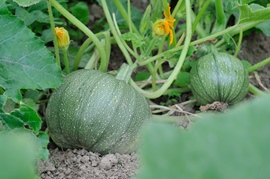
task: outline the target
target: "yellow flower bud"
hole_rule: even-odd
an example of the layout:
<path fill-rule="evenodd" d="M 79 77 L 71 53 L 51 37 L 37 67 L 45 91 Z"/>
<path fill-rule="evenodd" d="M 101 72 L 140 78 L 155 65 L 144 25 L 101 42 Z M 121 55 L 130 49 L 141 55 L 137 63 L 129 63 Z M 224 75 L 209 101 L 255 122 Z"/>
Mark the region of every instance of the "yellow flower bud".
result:
<path fill-rule="evenodd" d="M 60 49 L 61 48 L 63 50 L 67 50 L 69 46 L 70 42 L 70 40 L 68 32 L 65 28 L 62 27 L 58 28 L 60 27 L 56 27 L 54 30 L 55 33 L 57 38 L 57 42 Z"/>
<path fill-rule="evenodd" d="M 173 38 L 173 31 L 172 33 L 173 25 L 166 19 L 159 19 L 154 23 L 153 28 L 153 30 L 154 34 L 159 36 L 166 35 L 170 35 L 170 44 L 172 44 Z"/>

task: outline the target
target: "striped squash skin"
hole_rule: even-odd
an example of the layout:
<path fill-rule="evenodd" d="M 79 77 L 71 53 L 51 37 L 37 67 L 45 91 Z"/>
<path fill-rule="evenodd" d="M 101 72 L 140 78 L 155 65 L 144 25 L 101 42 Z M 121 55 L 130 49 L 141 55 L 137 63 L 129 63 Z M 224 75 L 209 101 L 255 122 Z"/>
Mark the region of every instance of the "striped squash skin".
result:
<path fill-rule="evenodd" d="M 194 96 L 200 105 L 204 105 L 212 103 L 216 101 L 224 102 L 232 105 L 238 102 L 244 98 L 248 91 L 249 80 L 248 79 L 248 73 L 239 59 L 229 54 L 220 52 L 214 52 L 216 53 L 211 53 L 200 58 L 191 70 L 190 75 L 190 86 Z"/>
<path fill-rule="evenodd" d="M 118 80 L 113 76 L 94 70 L 78 70 L 68 75 L 61 86 L 53 92 L 48 104 L 46 114 L 46 120 L 50 136 L 57 145 L 63 148 L 82 148 L 103 154 L 110 153 L 128 153 L 132 152 L 137 148 L 138 142 L 138 133 L 146 121 L 151 118 L 151 112 L 147 100 L 139 93 L 124 81 Z"/>

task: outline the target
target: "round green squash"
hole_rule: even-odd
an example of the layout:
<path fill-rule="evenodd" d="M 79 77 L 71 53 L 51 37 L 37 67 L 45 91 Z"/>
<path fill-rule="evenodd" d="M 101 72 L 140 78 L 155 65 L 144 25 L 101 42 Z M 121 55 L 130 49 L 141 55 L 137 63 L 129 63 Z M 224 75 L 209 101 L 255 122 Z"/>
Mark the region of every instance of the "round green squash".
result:
<path fill-rule="evenodd" d="M 229 54 L 225 53 L 218 52 L 214 52 L 206 55 L 200 58 L 195 64 L 191 70 L 190 75 L 190 86 L 194 96 L 200 105 L 204 105 L 212 103 L 216 101 L 227 103 L 230 105 L 234 104 L 238 102 L 244 98 L 248 91 L 249 80 L 248 79 L 248 73 L 239 59 Z"/>
<path fill-rule="evenodd" d="M 139 139 L 138 134 L 141 128 L 144 124 L 151 116 L 151 111 L 147 101 L 143 96 L 130 86 L 124 80 L 119 80 L 108 74 L 93 70 L 78 70 L 68 75 L 61 86 L 55 90 L 49 100 L 46 112 L 46 120 L 49 133 L 53 141 L 59 146 L 63 148 L 82 148 L 103 154 L 110 153 L 128 153 L 132 152 L 137 148 Z"/>

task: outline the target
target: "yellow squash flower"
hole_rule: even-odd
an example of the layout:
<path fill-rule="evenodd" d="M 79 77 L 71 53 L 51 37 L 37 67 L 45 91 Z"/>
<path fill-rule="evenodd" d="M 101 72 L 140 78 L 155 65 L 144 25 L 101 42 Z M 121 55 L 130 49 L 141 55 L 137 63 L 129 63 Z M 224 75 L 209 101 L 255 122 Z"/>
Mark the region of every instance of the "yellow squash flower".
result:
<path fill-rule="evenodd" d="M 61 27 L 56 27 L 54 30 L 55 33 L 57 38 L 57 42 L 59 47 L 60 48 L 64 50 L 67 50 L 69 46 L 70 42 L 70 38 L 68 32 L 65 28 Z"/>
<path fill-rule="evenodd" d="M 172 44 L 173 40 L 173 33 L 172 29 L 174 28 L 173 23 L 174 25 L 175 20 L 172 16 L 170 12 L 170 7 L 168 4 L 168 11 L 164 11 L 164 14 L 165 18 L 163 19 L 159 19 L 155 22 L 153 26 L 153 30 L 154 34 L 160 36 L 165 35 L 169 35 L 170 37 L 170 44 Z"/>

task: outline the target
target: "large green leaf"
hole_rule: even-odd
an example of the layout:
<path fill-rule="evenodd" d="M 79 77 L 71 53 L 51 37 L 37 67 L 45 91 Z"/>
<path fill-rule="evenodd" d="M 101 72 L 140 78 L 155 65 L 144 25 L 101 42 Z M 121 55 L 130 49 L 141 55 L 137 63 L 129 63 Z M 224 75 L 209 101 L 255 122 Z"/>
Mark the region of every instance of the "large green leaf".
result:
<path fill-rule="evenodd" d="M 144 141 L 141 153 L 142 163 L 141 171 L 137 178 L 140 179 L 146 179 L 150 178 L 161 179 L 165 178 L 176 179 L 180 178 L 197 179 L 197 178 L 204 179 L 214 178 L 225 179 L 229 178 L 236 179 L 240 178 L 251 179 L 257 178 L 264 179 L 270 178 L 269 162 L 270 158 L 270 144 L 269 140 L 270 128 L 270 112 L 269 107 L 270 95 L 260 98 L 244 105 L 238 106 L 225 114 L 215 115 L 200 119 L 187 131 L 181 130 L 177 127 L 168 124 L 152 123 L 145 129 L 143 137 Z"/>
<path fill-rule="evenodd" d="M 256 28 L 258 28 L 263 31 L 263 32 L 266 36 L 270 36 L 270 20 L 267 20 L 257 25 Z M 251 4 L 250 6 L 253 11 L 258 10 L 264 9 L 264 7 L 260 5 L 256 4 Z M 270 14 L 270 10 L 269 8 L 269 12 Z"/>
<path fill-rule="evenodd" d="M 239 24 L 242 24 L 250 22 L 258 22 L 263 21 L 270 20 L 270 7 L 258 9 L 254 9 L 254 5 L 250 5 L 244 4 L 239 6 L 240 13 Z"/>
<path fill-rule="evenodd" d="M 0 85 L 6 90 L 4 94 L 9 97 L 16 101 L 20 101 L 22 97 L 20 93 L 20 89 L 38 89 L 55 88 L 59 86 L 62 82 L 61 71 L 57 65 L 53 56 L 46 48 L 41 40 L 34 35 L 24 24 L 20 19 L 16 17 L 11 15 L 4 14 L 0 16 L 0 62 Z"/>

